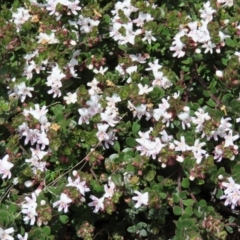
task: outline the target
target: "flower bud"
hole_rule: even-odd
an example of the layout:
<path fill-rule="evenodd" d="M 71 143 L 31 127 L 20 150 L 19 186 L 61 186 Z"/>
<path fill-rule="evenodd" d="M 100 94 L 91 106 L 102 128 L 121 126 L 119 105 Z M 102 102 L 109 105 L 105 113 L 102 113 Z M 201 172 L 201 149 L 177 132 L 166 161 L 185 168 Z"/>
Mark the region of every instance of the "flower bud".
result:
<path fill-rule="evenodd" d="M 33 185 L 33 181 L 26 181 L 24 184 L 27 188 L 34 186 Z"/>

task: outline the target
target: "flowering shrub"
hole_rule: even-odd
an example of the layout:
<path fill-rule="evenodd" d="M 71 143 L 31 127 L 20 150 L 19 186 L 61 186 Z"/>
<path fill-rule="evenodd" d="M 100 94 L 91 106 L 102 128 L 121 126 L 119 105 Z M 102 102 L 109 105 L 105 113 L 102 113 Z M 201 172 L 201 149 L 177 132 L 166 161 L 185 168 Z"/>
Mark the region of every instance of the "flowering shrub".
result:
<path fill-rule="evenodd" d="M 175 239 L 237 239 L 239 226 L 240 203 L 239 124 L 240 119 L 239 74 L 240 57 L 239 46 L 240 27 L 239 2 L 227 0 L 196 1 L 140 0 L 105 1 L 81 0 L 15 0 L 1 5 L 0 10 L 0 133 L 0 240 L 21 239 L 88 239 Z"/>

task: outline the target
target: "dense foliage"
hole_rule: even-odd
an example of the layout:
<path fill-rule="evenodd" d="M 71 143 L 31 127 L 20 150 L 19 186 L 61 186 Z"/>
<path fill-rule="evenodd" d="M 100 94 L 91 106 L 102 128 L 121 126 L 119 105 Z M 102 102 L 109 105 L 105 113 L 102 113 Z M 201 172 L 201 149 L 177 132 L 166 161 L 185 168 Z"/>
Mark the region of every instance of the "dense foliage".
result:
<path fill-rule="evenodd" d="M 188 240 L 213 239 L 237 239 L 240 219 L 240 158 L 238 153 L 239 141 L 240 101 L 239 91 L 240 39 L 240 3 L 236 0 L 187 1 L 129 0 L 116 1 L 94 0 L 14 0 L 0 6 L 0 207 L 0 240 L 21 239 L 82 239 L 86 240 L 97 239 L 159 239 Z"/>

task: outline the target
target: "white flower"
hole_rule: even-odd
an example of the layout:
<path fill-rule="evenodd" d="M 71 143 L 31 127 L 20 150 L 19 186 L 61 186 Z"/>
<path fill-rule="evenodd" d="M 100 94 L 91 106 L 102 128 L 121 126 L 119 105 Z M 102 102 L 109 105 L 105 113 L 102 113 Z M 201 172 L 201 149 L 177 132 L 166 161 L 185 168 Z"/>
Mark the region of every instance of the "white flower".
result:
<path fill-rule="evenodd" d="M 138 85 L 139 89 L 139 95 L 142 95 L 147 94 L 152 91 L 153 91 L 153 87 L 149 87 L 149 86 L 145 84 L 143 87 L 143 85 L 139 83 Z"/>
<path fill-rule="evenodd" d="M 23 116 L 28 116 L 29 114 L 30 113 L 33 117 L 39 121 L 41 117 L 46 116 L 46 113 L 49 111 L 45 108 L 47 108 L 45 105 L 40 108 L 40 105 L 39 104 L 35 104 L 35 108 L 34 110 L 31 106 L 29 110 L 24 109 L 23 113 L 25 115 Z"/>
<path fill-rule="evenodd" d="M 204 54 L 205 53 L 210 52 L 212 55 L 213 52 L 213 48 L 217 47 L 216 46 L 216 44 L 215 44 L 210 41 L 208 41 L 208 42 L 203 44 L 202 47 L 205 48 Z"/>
<path fill-rule="evenodd" d="M 151 45 L 151 41 L 156 41 L 156 38 L 152 36 L 152 31 L 145 31 L 145 36 L 142 40 L 142 41 L 146 41 L 147 39 L 149 45 L 150 43 Z"/>
<path fill-rule="evenodd" d="M 92 71 L 97 74 L 102 74 L 103 76 L 108 69 L 107 67 L 103 69 L 102 65 L 99 70 L 95 69 Z"/>
<path fill-rule="evenodd" d="M 65 95 L 63 99 L 66 101 L 67 104 L 76 103 L 77 101 L 77 96 L 76 92 L 74 93 L 72 93 L 68 92 L 66 97 Z"/>
<path fill-rule="evenodd" d="M 28 208 L 30 209 L 23 209 L 20 211 L 24 214 L 26 214 L 26 216 L 24 216 L 23 221 L 27 224 L 28 224 L 30 220 L 30 225 L 34 225 L 34 224 L 36 220 L 36 218 L 38 215 L 35 209 Z"/>
<path fill-rule="evenodd" d="M 212 21 L 213 17 L 212 14 L 216 12 L 216 10 L 212 9 L 210 5 L 210 2 L 209 1 L 204 4 L 203 5 L 204 9 L 199 10 L 200 14 L 201 13 L 200 17 L 205 20 L 209 22 Z"/>
<path fill-rule="evenodd" d="M 217 77 L 222 78 L 223 76 L 223 71 L 218 70 L 217 69 L 215 73 Z"/>
<path fill-rule="evenodd" d="M 181 141 L 174 140 L 174 144 L 176 145 L 175 147 L 175 151 L 180 151 L 184 152 L 192 149 L 191 148 L 191 147 L 188 146 L 185 141 L 185 137 L 183 136 L 181 136 Z"/>
<path fill-rule="evenodd" d="M 227 7 L 225 6 L 232 7 L 233 5 L 233 0 L 217 0 L 218 3 L 226 3 L 222 6 Z"/>
<path fill-rule="evenodd" d="M 225 140 L 225 144 L 224 147 L 234 146 L 232 145 L 234 145 L 233 141 L 237 140 L 239 137 L 239 136 L 237 133 L 234 137 L 232 134 L 233 134 L 231 129 L 225 137 L 224 135 Z"/>
<path fill-rule="evenodd" d="M 30 91 L 32 91 L 35 89 L 32 87 L 27 87 L 25 83 L 26 82 L 21 82 L 21 83 L 14 86 L 14 92 L 9 95 L 10 96 L 16 97 L 21 99 L 21 102 L 24 102 L 26 97 L 27 96 L 32 97 L 32 95 Z"/>
<path fill-rule="evenodd" d="M 158 72 L 158 70 L 162 68 L 162 65 L 158 64 L 158 59 L 156 59 L 156 61 L 155 59 L 153 63 L 149 62 L 148 64 L 150 67 L 151 68 L 147 68 L 144 70 L 148 71 L 152 70 L 154 72 Z"/>
<path fill-rule="evenodd" d="M 90 198 L 94 201 L 90 203 L 89 202 L 88 206 L 94 206 L 95 208 L 93 212 L 96 213 L 101 209 L 102 210 L 104 210 L 104 206 L 103 201 L 104 203 L 104 197 L 100 198 L 98 198 L 92 195 L 90 195 Z"/>
<path fill-rule="evenodd" d="M 53 207 L 55 207 L 59 205 L 58 210 L 59 212 L 63 210 L 64 208 L 64 213 L 68 212 L 69 203 L 73 202 L 71 201 L 73 200 L 69 198 L 65 193 L 61 193 L 60 200 L 53 203 Z"/>
<path fill-rule="evenodd" d="M 11 178 L 11 174 L 10 169 L 15 165 L 13 164 L 12 163 L 8 161 L 9 157 L 8 153 L 7 155 L 4 156 L 2 160 L 0 160 L 0 174 L 3 174 L 2 179 L 3 177 L 3 179 L 8 177 L 9 180 Z"/>
<path fill-rule="evenodd" d="M 7 229 L 5 229 L 5 230 L 0 227 L 0 239 L 3 240 L 14 240 L 14 238 L 13 237 L 8 234 L 10 234 L 14 232 L 14 229 L 12 227 Z"/>
<path fill-rule="evenodd" d="M 137 194 L 137 196 L 135 196 L 132 198 L 134 201 L 138 201 L 137 202 L 134 207 L 137 208 L 141 207 L 143 205 L 147 205 L 148 203 L 149 195 L 148 197 L 148 192 L 143 193 L 143 194 L 138 191 L 134 191 L 135 194 Z"/>
<path fill-rule="evenodd" d="M 55 33 L 53 32 L 49 35 L 45 33 L 40 33 L 38 37 L 37 35 L 37 39 L 39 39 L 38 42 L 38 43 L 45 44 L 43 45 L 48 44 L 54 44 L 59 42 L 59 40 L 55 37 Z"/>
<path fill-rule="evenodd" d="M 16 26 L 17 30 L 17 32 L 19 32 L 21 28 L 22 24 L 24 24 L 29 19 L 31 15 L 29 14 L 29 10 L 25 9 L 22 7 L 21 7 L 17 9 L 17 12 L 14 12 L 12 15 L 12 19 Z"/>
<path fill-rule="evenodd" d="M 24 237 L 23 235 L 22 237 L 19 233 L 17 236 L 19 240 L 27 240 L 28 238 L 28 233 L 25 233 Z"/>

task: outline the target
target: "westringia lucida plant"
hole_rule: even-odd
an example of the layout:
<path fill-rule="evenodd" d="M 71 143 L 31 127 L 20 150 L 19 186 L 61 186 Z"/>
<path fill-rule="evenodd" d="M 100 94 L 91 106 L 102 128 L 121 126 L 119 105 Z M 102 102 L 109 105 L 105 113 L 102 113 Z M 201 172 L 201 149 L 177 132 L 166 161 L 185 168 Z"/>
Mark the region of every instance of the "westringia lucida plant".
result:
<path fill-rule="evenodd" d="M 213 240 L 238 239 L 240 219 L 240 159 L 239 155 L 240 89 L 240 2 L 236 0 L 185 1 L 131 0 L 27 0 L 23 1 L 13 0 L 0 5 L 0 229 L 0 240 L 24 239 L 41 240 L 65 239 L 102 240 L 146 239 L 151 240 Z"/>

